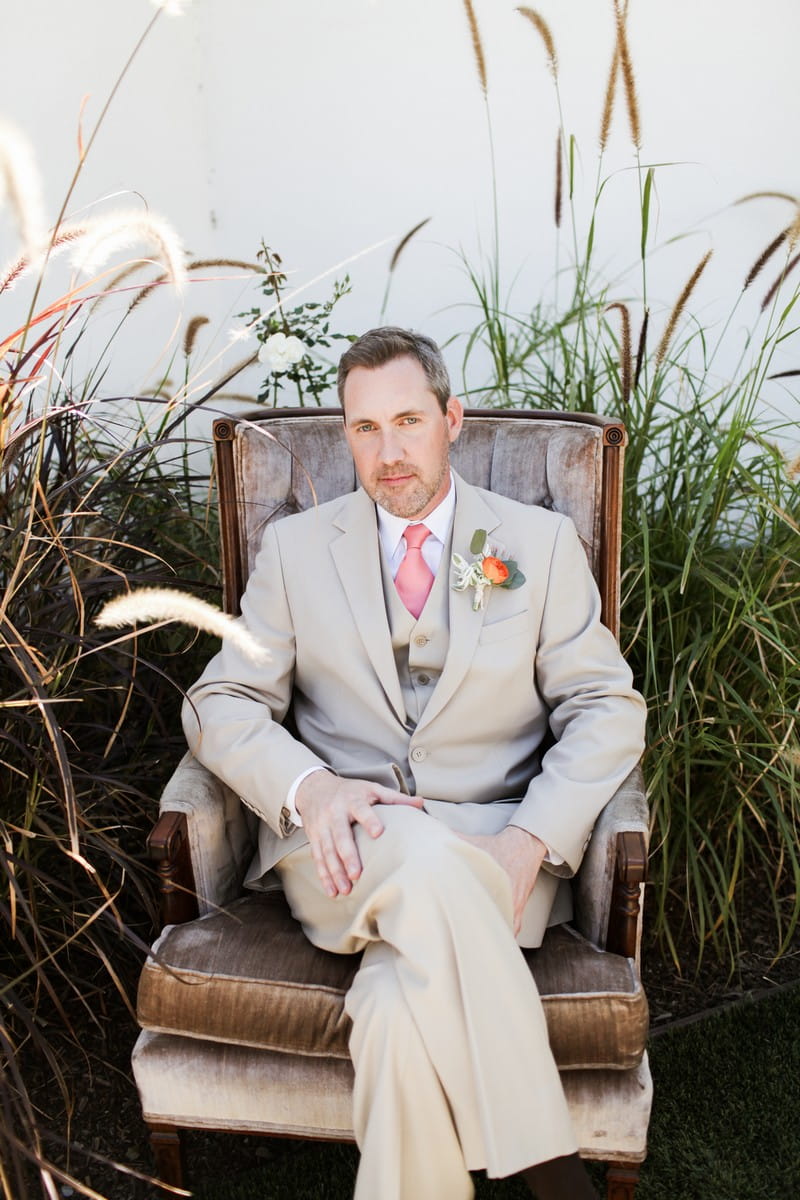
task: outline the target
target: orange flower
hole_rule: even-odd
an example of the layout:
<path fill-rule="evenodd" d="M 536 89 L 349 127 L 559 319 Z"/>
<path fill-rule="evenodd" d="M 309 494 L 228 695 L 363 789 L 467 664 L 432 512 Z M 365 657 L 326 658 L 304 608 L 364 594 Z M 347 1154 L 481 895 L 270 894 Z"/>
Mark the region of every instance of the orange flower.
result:
<path fill-rule="evenodd" d="M 509 570 L 505 563 L 496 557 L 488 556 L 483 558 L 481 566 L 484 574 L 491 584 L 502 584 L 509 578 Z"/>

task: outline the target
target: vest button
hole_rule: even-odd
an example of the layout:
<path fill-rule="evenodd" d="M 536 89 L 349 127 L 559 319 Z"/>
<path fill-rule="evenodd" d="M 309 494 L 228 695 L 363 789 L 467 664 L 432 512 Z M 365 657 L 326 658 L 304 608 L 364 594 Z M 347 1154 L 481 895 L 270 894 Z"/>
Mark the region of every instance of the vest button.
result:
<path fill-rule="evenodd" d="M 422 686 L 428 685 L 431 681 L 429 675 L 422 673 L 417 676 L 417 683 Z"/>
<path fill-rule="evenodd" d="M 425 635 L 419 634 L 414 637 L 414 641 L 415 645 L 419 647 L 423 647 L 427 645 L 430 639 Z"/>
<path fill-rule="evenodd" d="M 424 761 L 427 756 L 427 751 L 421 747 L 415 747 L 411 752 L 411 757 L 412 761 L 419 763 Z"/>

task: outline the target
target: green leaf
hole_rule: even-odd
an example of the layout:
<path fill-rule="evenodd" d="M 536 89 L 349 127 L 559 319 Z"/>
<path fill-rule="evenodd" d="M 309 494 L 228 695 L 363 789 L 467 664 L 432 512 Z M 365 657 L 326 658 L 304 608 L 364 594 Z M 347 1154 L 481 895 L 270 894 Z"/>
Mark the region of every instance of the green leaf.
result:
<path fill-rule="evenodd" d="M 641 223 L 641 256 L 644 261 L 646 253 L 646 247 L 649 224 L 649 213 L 650 203 L 654 174 L 654 170 L 651 166 L 646 174 L 643 192 Z"/>
<path fill-rule="evenodd" d="M 525 575 L 517 569 L 502 586 L 511 590 L 513 590 L 523 585 L 526 581 Z"/>
<path fill-rule="evenodd" d="M 482 529 L 477 529 L 473 535 L 470 545 L 470 552 L 474 555 L 482 554 L 486 541 L 487 535 L 486 531 Z"/>

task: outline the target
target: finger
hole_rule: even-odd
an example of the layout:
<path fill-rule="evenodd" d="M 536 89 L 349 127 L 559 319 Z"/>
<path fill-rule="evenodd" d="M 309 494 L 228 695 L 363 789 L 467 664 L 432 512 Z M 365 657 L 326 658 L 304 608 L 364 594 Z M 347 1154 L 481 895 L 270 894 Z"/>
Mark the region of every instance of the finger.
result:
<path fill-rule="evenodd" d="M 323 871 L 332 884 L 332 891 L 327 891 L 328 895 L 347 894 L 351 890 L 351 886 L 346 867 L 339 852 L 336 833 L 332 824 L 325 824 L 316 834 L 315 841 L 318 848 L 319 858 L 315 858 L 321 879 L 325 882 Z M 349 831 L 349 823 L 345 828 Z"/>
<path fill-rule="evenodd" d="M 360 877 L 362 866 L 350 821 L 346 820 L 338 823 L 332 828 L 333 840 L 333 852 L 335 856 L 335 875 L 340 892 L 346 893 L 351 890 L 351 883 Z M 329 855 L 329 869 L 331 866 L 331 860 Z"/>
<path fill-rule="evenodd" d="M 358 807 L 353 809 L 352 817 L 354 821 L 363 827 L 370 837 L 375 838 L 379 837 L 382 833 L 384 829 L 384 825 L 378 814 L 368 801 Z"/>
<path fill-rule="evenodd" d="M 337 895 L 337 887 L 328 869 L 326 859 L 322 848 L 318 840 L 309 839 L 310 849 L 317 873 L 324 892 L 328 897 L 333 898 Z"/>
<path fill-rule="evenodd" d="M 412 806 L 418 808 L 422 808 L 424 803 L 424 798 L 417 795 L 411 795 L 392 789 L 387 788 L 380 785 L 376 785 L 374 791 L 374 798 L 370 803 L 393 804 L 403 804 Z"/>

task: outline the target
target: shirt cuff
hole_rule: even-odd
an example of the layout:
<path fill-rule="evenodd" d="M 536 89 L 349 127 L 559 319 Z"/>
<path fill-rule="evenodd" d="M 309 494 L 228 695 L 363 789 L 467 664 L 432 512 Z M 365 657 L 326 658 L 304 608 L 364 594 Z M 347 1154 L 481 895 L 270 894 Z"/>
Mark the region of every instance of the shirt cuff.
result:
<path fill-rule="evenodd" d="M 295 801 L 298 788 L 303 781 L 310 775 L 318 771 L 328 769 L 320 766 L 315 766 L 306 770 L 294 780 L 287 795 L 284 807 L 290 820 L 298 827 L 303 827 L 303 822 L 301 817 L 297 810 Z"/>

